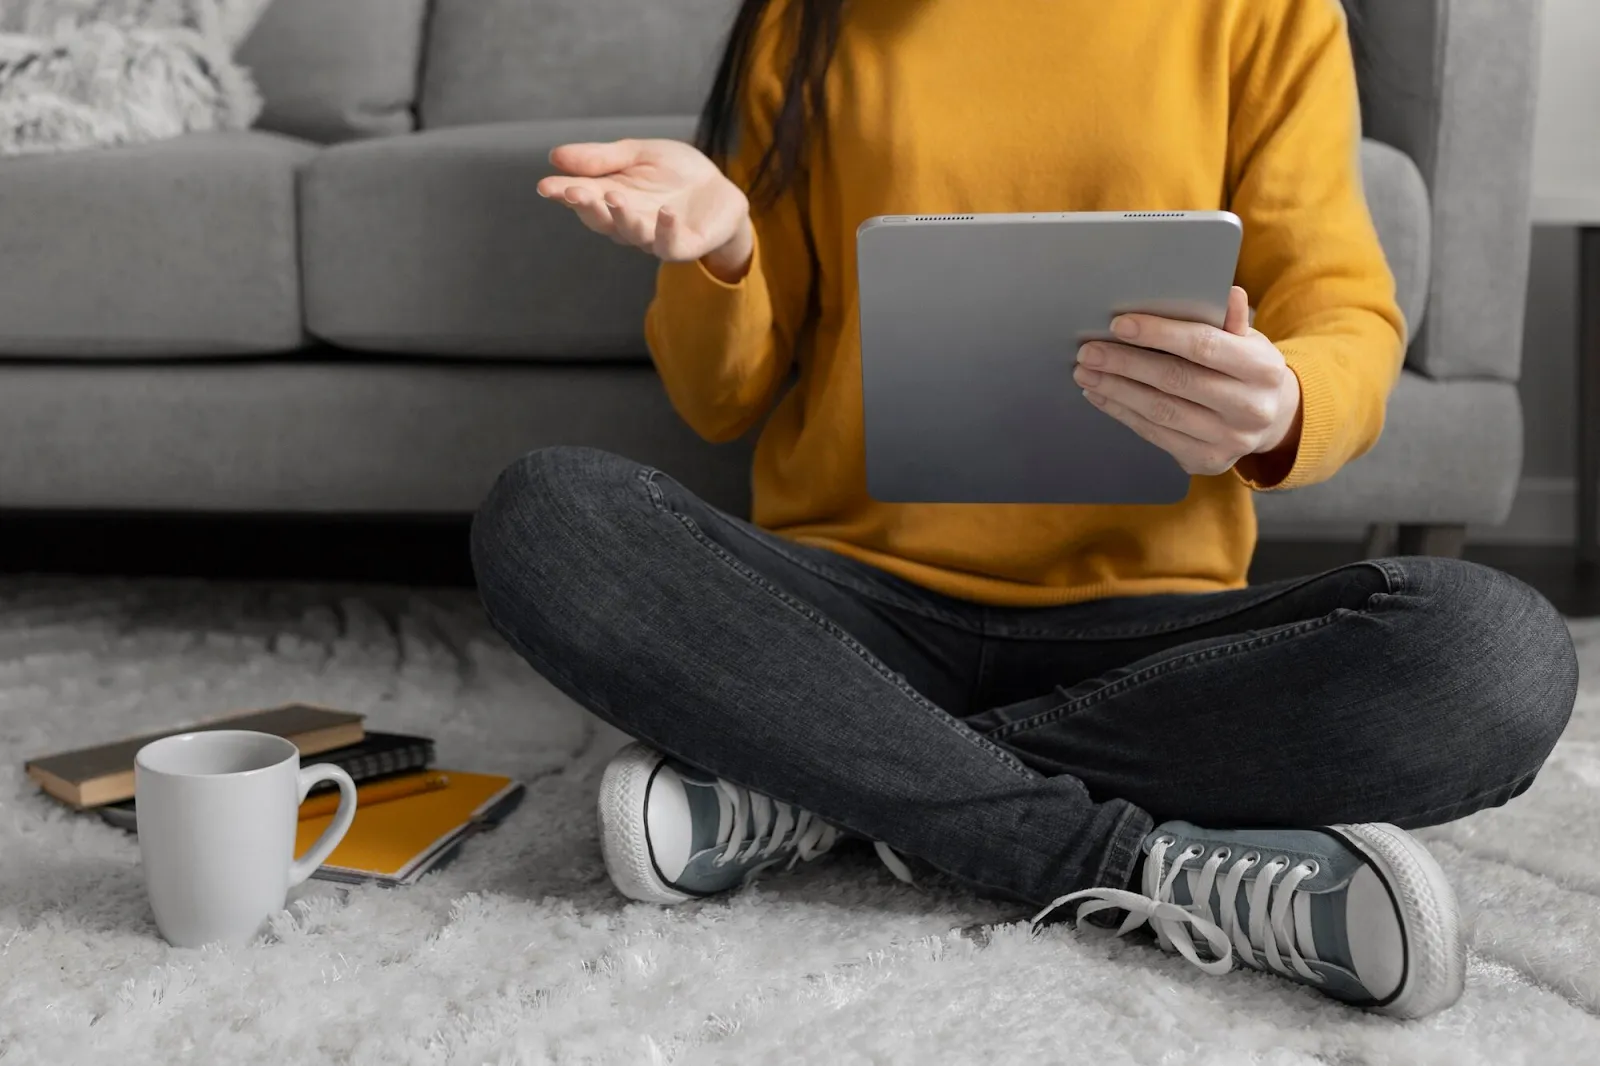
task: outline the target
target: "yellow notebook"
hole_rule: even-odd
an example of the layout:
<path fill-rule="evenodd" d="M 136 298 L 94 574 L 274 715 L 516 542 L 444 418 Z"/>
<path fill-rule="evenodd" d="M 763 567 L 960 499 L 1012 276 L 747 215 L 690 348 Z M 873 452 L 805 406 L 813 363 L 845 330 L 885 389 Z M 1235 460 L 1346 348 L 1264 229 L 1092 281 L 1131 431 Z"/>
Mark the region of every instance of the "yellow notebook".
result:
<path fill-rule="evenodd" d="M 464 839 L 498 823 L 522 800 L 524 786 L 507 777 L 440 769 L 423 772 L 417 776 L 447 775 L 446 787 L 360 807 L 349 831 L 314 876 L 319 879 L 349 883 L 376 882 L 394 885 L 410 884 L 450 859 Z M 298 827 L 296 854 L 303 854 L 332 822 L 332 814 L 302 820 Z M 377 784 L 392 786 L 393 779 Z"/>

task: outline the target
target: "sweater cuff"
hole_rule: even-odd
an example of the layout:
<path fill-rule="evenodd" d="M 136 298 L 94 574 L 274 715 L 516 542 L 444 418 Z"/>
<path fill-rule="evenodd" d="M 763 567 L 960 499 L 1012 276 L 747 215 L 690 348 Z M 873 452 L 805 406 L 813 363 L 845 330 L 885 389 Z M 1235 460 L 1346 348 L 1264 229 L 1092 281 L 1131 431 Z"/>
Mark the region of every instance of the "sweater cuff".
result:
<path fill-rule="evenodd" d="M 658 272 L 655 298 L 650 306 L 655 325 L 666 337 L 681 338 L 687 346 L 697 349 L 737 354 L 758 345 L 771 328 L 770 306 L 759 238 L 754 242 L 749 269 L 739 281 L 731 283 L 714 276 L 700 260 L 685 262 L 662 262 Z"/>
<path fill-rule="evenodd" d="M 1293 456 L 1262 454 L 1243 457 L 1234 467 L 1235 472 L 1246 485 L 1255 491 L 1274 491 L 1298 488 L 1325 479 L 1324 470 L 1341 421 L 1336 392 L 1323 367 L 1323 361 L 1314 357 L 1308 358 L 1291 347 L 1279 346 L 1289 367 L 1298 380 L 1301 394 L 1301 429 L 1299 441 Z"/>
<path fill-rule="evenodd" d="M 759 236 L 755 235 L 752 242 L 751 262 L 744 276 L 735 282 L 728 282 L 711 273 L 702 259 L 686 262 L 664 262 L 661 267 L 661 279 L 691 289 L 701 300 L 736 299 L 764 290 L 764 279 Z"/>

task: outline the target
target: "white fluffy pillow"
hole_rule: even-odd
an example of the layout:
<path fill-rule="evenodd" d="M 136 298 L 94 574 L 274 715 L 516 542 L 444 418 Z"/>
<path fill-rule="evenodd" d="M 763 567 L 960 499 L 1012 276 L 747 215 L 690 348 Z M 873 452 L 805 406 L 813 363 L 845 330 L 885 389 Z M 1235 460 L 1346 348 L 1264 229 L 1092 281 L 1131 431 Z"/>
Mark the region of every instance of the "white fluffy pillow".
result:
<path fill-rule="evenodd" d="M 8 32 L 39 36 L 53 35 L 63 27 L 79 28 L 98 23 L 108 23 L 127 28 L 159 29 L 186 28 L 224 43 L 231 52 L 247 36 L 271 0 L 7 0 L 6 7 L 11 10 L 0 22 L 0 28 Z"/>
<path fill-rule="evenodd" d="M 66 151 L 152 141 L 190 133 L 249 128 L 261 110 L 261 100 L 248 73 L 232 60 L 231 49 L 216 19 L 229 4 L 235 16 L 244 11 L 243 0 L 34 0 L 24 14 L 35 21 L 47 12 L 56 17 L 42 33 L 0 35 L 0 156 Z M 135 24 L 130 18 L 136 8 L 152 21 L 170 17 L 178 21 L 156 26 Z M 124 9 L 122 16 L 95 21 L 116 6 Z M 26 24 L 36 32 L 41 24 L 32 20 Z"/>

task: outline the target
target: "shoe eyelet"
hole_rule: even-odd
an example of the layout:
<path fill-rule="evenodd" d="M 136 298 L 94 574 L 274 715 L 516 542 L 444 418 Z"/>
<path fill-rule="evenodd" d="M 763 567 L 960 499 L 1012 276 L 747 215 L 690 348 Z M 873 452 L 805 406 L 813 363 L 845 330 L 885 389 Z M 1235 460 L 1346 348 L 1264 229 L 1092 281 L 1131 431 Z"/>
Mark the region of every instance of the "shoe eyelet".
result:
<path fill-rule="evenodd" d="M 1155 841 L 1156 845 L 1170 847 L 1176 843 L 1175 837 L 1165 836 L 1159 838 Z"/>
<path fill-rule="evenodd" d="M 1316 877 L 1320 871 L 1320 865 L 1314 860 L 1306 860 L 1301 866 L 1307 870 L 1307 877 Z"/>
<path fill-rule="evenodd" d="M 1197 845 L 1192 845 L 1186 849 L 1182 856 L 1187 859 L 1198 858 L 1204 854 L 1204 849 Z"/>
<path fill-rule="evenodd" d="M 1242 861 L 1248 866 L 1252 866 L 1258 863 L 1261 858 L 1260 854 L 1252 851 L 1243 856 Z"/>
<path fill-rule="evenodd" d="M 1223 847 L 1213 853 L 1214 857 L 1222 861 L 1226 861 L 1231 858 L 1231 849 L 1227 847 Z"/>

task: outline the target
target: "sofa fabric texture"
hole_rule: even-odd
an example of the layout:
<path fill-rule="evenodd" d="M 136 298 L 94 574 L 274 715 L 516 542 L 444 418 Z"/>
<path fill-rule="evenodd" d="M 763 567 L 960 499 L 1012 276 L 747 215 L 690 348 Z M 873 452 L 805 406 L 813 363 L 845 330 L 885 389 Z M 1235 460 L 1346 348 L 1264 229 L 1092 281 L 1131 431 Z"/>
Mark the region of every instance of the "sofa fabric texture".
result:
<path fill-rule="evenodd" d="M 1371 452 L 1351 462 L 1330 481 L 1291 492 L 1258 494 L 1255 507 L 1261 522 L 1299 525 L 1384 523 L 1495 524 L 1504 520 L 1513 502 L 1523 464 L 1521 399 L 1514 385 L 1495 381 L 1435 381 L 1408 369 L 1401 374 L 1389 403 L 1384 433 Z"/>
<path fill-rule="evenodd" d="M 503 467 L 530 449 L 559 443 L 600 447 L 658 467 L 732 513 L 747 514 L 751 440 L 708 446 L 677 419 L 649 366 L 369 360 L 325 353 L 315 360 L 101 365 L 0 365 L 0 424 L 17 443 L 0 451 L 0 501 L 15 507 L 60 506 L 65 494 L 108 508 L 219 511 L 256 510 L 371 513 L 466 513 L 474 509 Z M 1376 448 L 1325 485 L 1257 499 L 1262 520 L 1281 523 L 1389 521 L 1494 522 L 1504 518 L 1520 466 L 1521 414 L 1514 386 L 1491 381 L 1439 383 L 1406 371 L 1391 402 L 1389 428 Z M 1414 489 L 1418 469 L 1434 478 L 1427 493 Z"/>
<path fill-rule="evenodd" d="M 1531 161 L 1541 24 L 1539 0 L 1355 0 L 1370 46 L 1361 84 L 1364 126 L 1367 135 L 1396 147 L 1415 160 L 1432 193 L 1433 263 L 1428 297 L 1429 321 L 1414 334 L 1407 361 L 1413 369 L 1439 379 L 1485 377 L 1514 382 L 1519 375 L 1531 238 L 1529 216 L 1532 176 Z"/>
<path fill-rule="evenodd" d="M 690 136 L 691 116 L 498 123 L 355 141 L 322 149 L 266 133 L 171 140 L 124 153 L 67 155 L 0 172 L 0 194 L 39 206 L 0 217 L 0 252 L 33 248 L 45 270 L 23 271 L 0 297 L 0 354 L 88 357 L 278 352 L 299 343 L 303 329 L 291 320 L 303 297 L 304 332 L 348 350 L 447 357 L 646 360 L 641 320 L 654 286 L 655 264 L 647 255 L 596 238 L 571 214 L 538 198 L 535 188 L 552 147 L 572 140 Z M 1413 335 L 1424 312 L 1429 264 L 1429 203 L 1415 164 L 1393 148 L 1368 142 L 1362 153 L 1368 199 Z M 81 210 L 108 220 L 94 231 L 63 223 Z M 124 169 L 133 195 L 106 196 Z M 111 233 L 124 234 L 99 258 L 88 251 Z M 121 269 L 123 255 L 156 269 Z M 242 272 L 266 271 L 254 282 Z"/>
<path fill-rule="evenodd" d="M 264 354 L 293 351 L 303 345 L 295 174 L 315 153 L 310 145 L 269 134 L 241 132 L 180 138 L 110 150 L 21 158 L 0 166 L 0 357 L 49 357 L 74 360 Z"/>
<path fill-rule="evenodd" d="M 8 507 L 463 513 L 473 508 L 500 467 L 527 449 L 560 442 L 606 448 L 658 466 L 736 514 L 748 504 L 749 439 L 720 448 L 700 442 L 674 415 L 646 358 L 641 321 L 656 271 L 648 256 L 601 241 L 533 190 L 553 145 L 572 139 L 688 135 L 709 82 L 735 0 L 273 0 L 237 53 L 267 98 L 260 132 L 198 135 L 134 147 L 0 162 L 0 521 Z M 1539 30 L 1538 0 L 1353 0 L 1369 48 L 1361 74 L 1365 190 L 1413 338 L 1380 443 L 1328 484 L 1257 500 L 1263 522 L 1500 522 L 1509 511 L 1521 464 L 1521 410 L 1517 394 L 1529 236 L 1530 145 Z"/>
<path fill-rule="evenodd" d="M 474 511 L 502 468 L 529 449 L 571 443 L 604 448 L 656 465 L 701 494 L 740 514 L 747 513 L 750 452 L 745 444 L 717 447 L 705 444 L 675 416 L 651 367 L 373 361 L 323 353 L 312 360 L 100 365 L 48 363 L 0 365 L 0 502 L 9 507 L 43 508 L 72 503 L 114 510 L 458 514 Z"/>
<path fill-rule="evenodd" d="M 252 72 L 265 100 L 261 128 L 321 143 L 399 134 L 412 131 L 421 60 L 423 26 L 428 0 L 273 0 L 238 50 L 237 59 Z"/>
<path fill-rule="evenodd" d="M 567 120 L 480 125 L 343 145 L 322 152 L 303 174 L 301 207 L 306 318 L 309 331 L 327 341 L 354 350 L 453 357 L 645 359 L 641 317 L 654 285 L 656 262 L 644 253 L 596 237 L 570 212 L 539 198 L 535 183 L 550 171 L 549 149 L 572 140 L 689 136 L 692 119 Z"/>
<path fill-rule="evenodd" d="M 1395 280 L 1397 300 L 1405 318 L 1409 336 L 1416 337 L 1425 320 L 1431 266 L 1431 208 L 1429 192 L 1415 163 L 1398 149 L 1370 139 L 1363 142 L 1361 152 L 1364 189 L 1370 213 Z"/>
<path fill-rule="evenodd" d="M 473 357 L 646 359 L 641 320 L 654 288 L 656 263 L 646 255 L 596 238 L 571 213 L 539 199 L 533 185 L 549 172 L 548 151 L 563 142 L 636 136 L 689 137 L 693 117 L 569 120 L 480 125 L 338 146 L 321 153 L 307 169 L 301 192 L 307 324 L 311 334 L 336 345 L 363 351 Z M 1427 191 L 1410 159 L 1386 145 L 1368 143 L 1362 153 L 1369 202 L 1409 322 L 1421 321 L 1427 291 L 1429 210 Z"/>
<path fill-rule="evenodd" d="M 697 112 L 709 89 L 718 56 L 737 3 L 733 0 L 432 0 L 420 108 L 421 125 L 428 128 L 525 119 L 684 114 Z"/>

